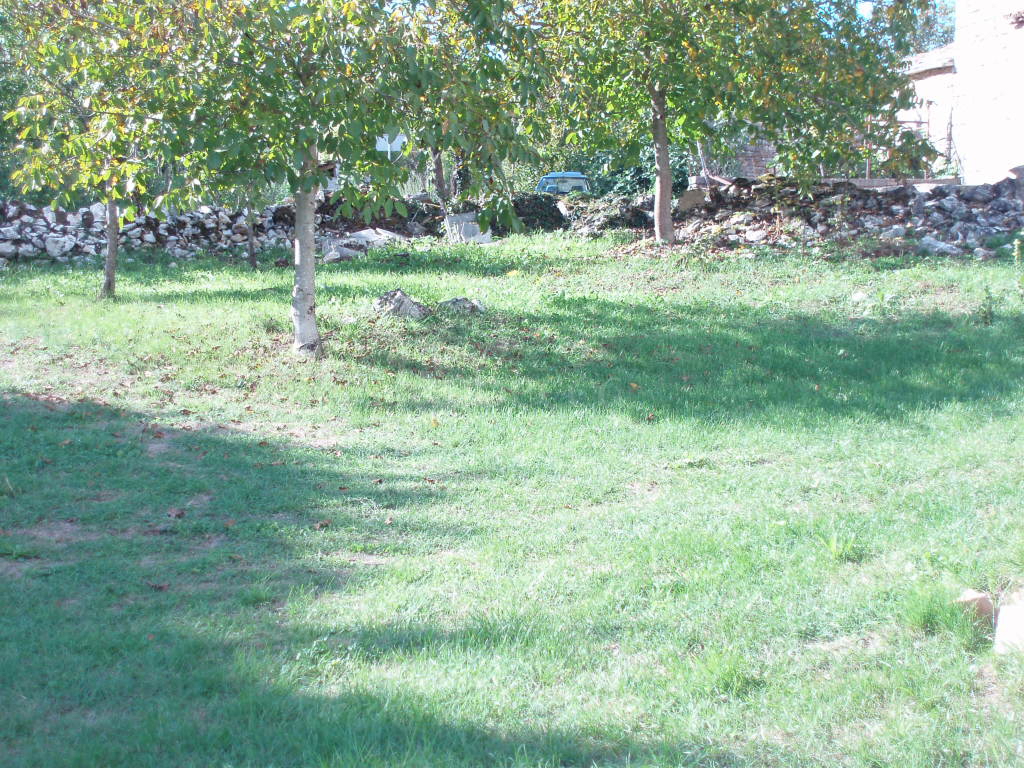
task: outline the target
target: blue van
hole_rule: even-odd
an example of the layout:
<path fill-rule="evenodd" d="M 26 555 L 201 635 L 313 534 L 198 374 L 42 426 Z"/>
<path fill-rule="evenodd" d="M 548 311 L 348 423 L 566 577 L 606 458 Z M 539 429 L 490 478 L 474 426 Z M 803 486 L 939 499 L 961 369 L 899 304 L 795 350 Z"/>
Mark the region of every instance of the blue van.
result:
<path fill-rule="evenodd" d="M 541 178 L 536 188 L 536 192 L 560 195 L 572 192 L 590 193 L 589 178 L 580 172 L 570 171 L 549 173 Z"/>

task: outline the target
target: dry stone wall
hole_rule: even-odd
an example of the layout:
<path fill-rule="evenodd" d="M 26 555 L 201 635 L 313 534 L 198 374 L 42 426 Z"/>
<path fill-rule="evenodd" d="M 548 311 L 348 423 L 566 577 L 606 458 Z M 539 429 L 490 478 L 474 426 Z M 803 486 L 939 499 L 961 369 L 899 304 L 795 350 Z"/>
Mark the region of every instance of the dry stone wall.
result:
<path fill-rule="evenodd" d="M 68 263 L 88 263 L 100 261 L 105 250 L 106 207 L 99 203 L 73 212 L 35 206 L 19 201 L 0 202 L 0 258 L 6 262 L 45 259 Z M 164 250 L 177 259 L 187 260 L 201 253 L 221 254 L 245 252 L 249 237 L 249 226 L 244 213 L 205 205 L 196 211 L 161 219 L 151 216 L 142 216 L 124 225 L 118 242 L 127 251 L 146 249 Z M 257 251 L 279 248 L 290 249 L 294 230 L 294 209 L 290 204 L 267 207 L 254 217 L 254 240 Z M 339 239 L 366 225 L 336 217 L 336 207 L 325 203 L 317 215 L 318 246 L 322 252 L 336 246 Z M 422 234 L 427 230 L 412 218 L 399 221 L 387 220 L 388 225 L 399 225 L 403 234 Z"/>

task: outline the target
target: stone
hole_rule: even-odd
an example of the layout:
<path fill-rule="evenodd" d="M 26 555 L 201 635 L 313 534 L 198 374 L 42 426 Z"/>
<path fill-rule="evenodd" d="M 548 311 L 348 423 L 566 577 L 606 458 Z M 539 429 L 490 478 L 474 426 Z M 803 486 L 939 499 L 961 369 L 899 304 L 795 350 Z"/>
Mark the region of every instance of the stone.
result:
<path fill-rule="evenodd" d="M 325 254 L 323 260 L 326 264 L 350 261 L 364 256 L 363 252 L 335 244 L 325 249 Z"/>
<path fill-rule="evenodd" d="M 476 213 L 455 214 L 445 217 L 445 231 L 450 242 L 459 243 L 488 243 L 492 240 L 490 231 L 481 231 Z"/>
<path fill-rule="evenodd" d="M 998 196 L 991 184 L 983 184 L 975 186 L 965 186 L 961 188 L 960 193 L 961 198 L 969 202 L 982 203 L 989 203 Z"/>
<path fill-rule="evenodd" d="M 1019 590 L 1000 601 L 996 625 L 993 650 L 996 654 L 1024 653 L 1024 590 Z"/>
<path fill-rule="evenodd" d="M 64 255 L 72 250 L 76 243 L 75 238 L 68 236 L 50 235 L 45 238 L 45 249 L 48 255 L 52 258 L 56 258 Z"/>
<path fill-rule="evenodd" d="M 761 243 L 767 238 L 768 234 L 764 229 L 748 229 L 743 236 L 744 240 L 748 243 L 753 244 Z"/>
<path fill-rule="evenodd" d="M 0 257 L 0 269 L 4 269 L 8 267 L 9 263 L 8 259 L 4 258 L 5 257 Z"/>
<path fill-rule="evenodd" d="M 16 244 L 9 242 L 0 242 L 0 257 L 13 257 L 17 255 L 18 247 Z"/>
<path fill-rule="evenodd" d="M 995 614 L 994 603 L 988 594 L 972 589 L 965 589 L 955 601 L 955 604 L 959 606 L 976 621 L 987 623 L 991 626 L 994 622 Z"/>
<path fill-rule="evenodd" d="M 907 231 L 906 227 L 897 225 L 878 233 L 880 238 L 889 240 L 900 239 L 906 236 Z"/>
<path fill-rule="evenodd" d="M 484 306 L 480 301 L 459 297 L 438 303 L 438 310 L 464 314 L 481 314 L 485 312 Z"/>
<path fill-rule="evenodd" d="M 0 228 L 0 239 L 9 240 L 18 240 L 21 236 L 21 232 L 19 228 L 15 226 Z"/>
<path fill-rule="evenodd" d="M 403 240 L 402 236 L 390 231 L 376 228 L 368 228 L 351 234 L 345 239 L 344 244 L 347 247 L 365 250 L 382 246 L 394 241 Z"/>
<path fill-rule="evenodd" d="M 707 204 L 708 200 L 707 192 L 703 189 L 696 188 L 692 188 L 686 190 L 678 200 L 677 205 L 677 210 L 681 213 L 686 213 L 702 207 Z"/>
<path fill-rule="evenodd" d="M 418 320 L 422 320 L 432 314 L 431 310 L 426 306 L 414 300 L 400 289 L 395 289 L 384 294 L 376 300 L 373 305 L 375 311 L 379 313 Z"/>
<path fill-rule="evenodd" d="M 963 255 L 963 251 L 958 247 L 954 245 L 940 241 L 930 235 L 920 239 L 919 246 L 923 251 L 933 255 L 940 255 L 954 257 L 958 257 Z"/>
<path fill-rule="evenodd" d="M 961 221 L 969 219 L 971 216 L 970 208 L 962 201 L 955 196 L 951 196 L 943 198 L 939 201 L 937 207 L 943 210 L 955 219 Z"/>

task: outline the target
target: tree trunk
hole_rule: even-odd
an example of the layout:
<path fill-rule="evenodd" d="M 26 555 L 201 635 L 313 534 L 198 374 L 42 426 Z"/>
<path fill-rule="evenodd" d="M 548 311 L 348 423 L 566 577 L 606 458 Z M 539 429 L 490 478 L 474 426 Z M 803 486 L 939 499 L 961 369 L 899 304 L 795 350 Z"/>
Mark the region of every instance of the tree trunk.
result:
<path fill-rule="evenodd" d="M 663 90 L 652 87 L 650 91 L 652 111 L 652 133 L 656 170 L 654 209 L 655 239 L 661 242 L 670 243 L 676 242 L 672 221 L 672 171 L 670 161 L 667 128 L 667 114 L 666 97 Z"/>
<path fill-rule="evenodd" d="M 247 241 L 248 261 L 253 270 L 257 270 L 259 266 L 256 255 L 255 228 L 255 217 L 250 200 L 250 204 L 246 212 Z"/>
<path fill-rule="evenodd" d="M 292 304 L 292 316 L 294 332 L 294 351 L 302 356 L 318 358 L 323 355 L 323 347 L 316 320 L 315 307 L 315 210 L 317 190 L 315 186 L 308 191 L 296 191 L 295 196 L 295 236 L 294 243 L 295 277 Z M 310 158 L 303 164 L 303 181 L 317 169 L 315 147 Z"/>
<path fill-rule="evenodd" d="M 448 216 L 447 204 L 449 197 L 448 190 L 444 172 L 442 152 L 435 148 L 431 148 L 434 182 L 437 192 L 443 216 Z"/>
<path fill-rule="evenodd" d="M 117 203 L 112 198 L 107 201 L 106 208 L 106 237 L 107 241 L 104 268 L 104 279 L 100 293 L 100 298 L 112 298 L 115 294 L 115 279 L 118 254 L 119 224 L 119 215 Z"/>
<path fill-rule="evenodd" d="M 469 176 L 469 169 L 466 167 L 464 155 L 461 151 L 455 150 L 453 160 L 453 166 L 451 176 L 451 193 L 452 197 L 460 197 L 468 187 L 471 180 Z"/>

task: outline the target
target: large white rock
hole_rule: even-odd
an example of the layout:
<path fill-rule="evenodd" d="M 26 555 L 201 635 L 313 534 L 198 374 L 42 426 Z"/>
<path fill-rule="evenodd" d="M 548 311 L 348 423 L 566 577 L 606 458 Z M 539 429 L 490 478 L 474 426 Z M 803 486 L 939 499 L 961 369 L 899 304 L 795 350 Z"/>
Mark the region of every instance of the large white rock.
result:
<path fill-rule="evenodd" d="M 346 247 L 365 250 L 382 246 L 394 241 L 404 240 L 402 236 L 390 231 L 376 228 L 368 228 L 348 235 L 339 243 Z"/>
<path fill-rule="evenodd" d="M 324 250 L 324 263 L 334 263 L 353 260 L 364 256 L 363 252 L 334 243 L 325 245 Z"/>
<path fill-rule="evenodd" d="M 477 221 L 477 215 L 472 213 L 450 215 L 445 218 L 445 230 L 449 241 L 457 243 L 478 243 L 483 244 L 490 243 L 492 239 L 490 231 L 482 232 Z"/>
<path fill-rule="evenodd" d="M 47 254 L 52 258 L 56 258 L 64 255 L 72 250 L 76 243 L 75 239 L 69 236 L 51 235 L 45 238 L 44 244 Z"/>
<path fill-rule="evenodd" d="M 18 250 L 17 245 L 11 242 L 0 242 L 0 257 L 12 257 L 16 255 Z"/>
<path fill-rule="evenodd" d="M 1024 590 L 1019 590 L 1005 598 L 1000 602 L 994 640 L 994 650 L 997 654 L 1024 653 Z"/>

